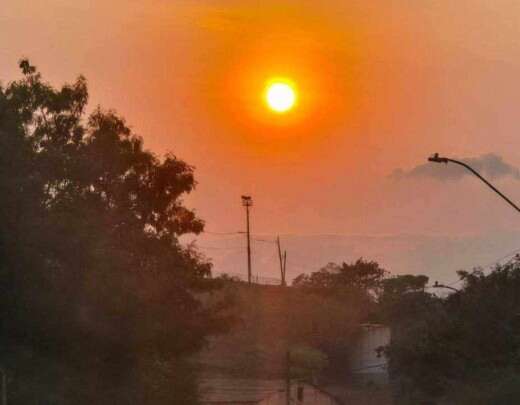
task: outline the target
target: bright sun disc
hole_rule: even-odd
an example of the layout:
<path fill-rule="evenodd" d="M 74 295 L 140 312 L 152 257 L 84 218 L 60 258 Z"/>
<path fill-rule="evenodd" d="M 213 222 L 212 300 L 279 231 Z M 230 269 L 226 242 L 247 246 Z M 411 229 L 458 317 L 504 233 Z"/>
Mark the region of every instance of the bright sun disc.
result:
<path fill-rule="evenodd" d="M 293 108 L 296 102 L 296 92 L 290 84 L 282 82 L 275 82 L 268 85 L 265 96 L 267 104 L 270 109 L 278 113 L 283 113 L 288 111 Z"/>

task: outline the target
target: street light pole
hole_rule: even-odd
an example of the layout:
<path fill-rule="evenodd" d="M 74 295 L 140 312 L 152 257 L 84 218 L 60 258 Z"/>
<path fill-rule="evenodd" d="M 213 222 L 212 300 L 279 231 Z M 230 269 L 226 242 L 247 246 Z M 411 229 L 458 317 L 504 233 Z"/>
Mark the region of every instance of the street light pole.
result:
<path fill-rule="evenodd" d="M 463 162 L 457 160 L 444 157 L 440 157 L 438 153 L 435 153 L 434 155 L 428 158 L 428 161 L 438 163 L 443 163 L 447 164 L 449 162 L 457 164 L 464 167 L 471 172 L 476 176 L 501 197 L 509 204 L 518 212 L 520 213 L 520 208 L 494 186 L 474 169 L 467 164 Z"/>

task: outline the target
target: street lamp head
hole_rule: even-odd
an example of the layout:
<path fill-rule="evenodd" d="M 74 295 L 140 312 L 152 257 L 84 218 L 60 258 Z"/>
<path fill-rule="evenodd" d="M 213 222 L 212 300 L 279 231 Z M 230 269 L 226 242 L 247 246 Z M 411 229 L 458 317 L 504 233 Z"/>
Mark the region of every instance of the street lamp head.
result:
<path fill-rule="evenodd" d="M 244 195 L 240 197 L 242 198 L 242 205 L 248 207 L 253 205 L 252 198 L 251 196 Z"/>
<path fill-rule="evenodd" d="M 428 160 L 428 161 L 438 163 L 448 163 L 448 159 L 444 157 L 440 157 L 438 153 L 435 153 L 435 154 L 429 157 Z"/>

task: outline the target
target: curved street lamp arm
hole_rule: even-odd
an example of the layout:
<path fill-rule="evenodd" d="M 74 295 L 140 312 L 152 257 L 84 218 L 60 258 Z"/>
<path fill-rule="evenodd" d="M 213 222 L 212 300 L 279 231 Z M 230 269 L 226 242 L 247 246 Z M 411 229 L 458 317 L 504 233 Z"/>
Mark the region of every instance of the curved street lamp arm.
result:
<path fill-rule="evenodd" d="M 482 176 L 475 170 L 471 167 L 463 162 L 452 159 L 447 159 L 447 161 L 455 163 L 460 165 L 471 171 L 474 174 L 487 185 L 499 195 L 507 202 L 517 211 L 520 212 L 520 208 L 494 186 Z"/>
<path fill-rule="evenodd" d="M 463 162 L 448 158 L 440 157 L 436 154 L 427 160 L 434 162 L 441 163 L 446 163 L 451 162 L 462 166 L 469 170 L 489 187 L 505 200 L 508 203 L 518 212 L 520 212 L 520 208 L 506 196 L 494 186 L 474 169 L 467 164 Z"/>
<path fill-rule="evenodd" d="M 441 284 L 436 281 L 432 287 L 435 288 L 442 288 L 449 289 L 456 292 L 460 292 L 460 290 L 458 289 L 447 285 Z"/>

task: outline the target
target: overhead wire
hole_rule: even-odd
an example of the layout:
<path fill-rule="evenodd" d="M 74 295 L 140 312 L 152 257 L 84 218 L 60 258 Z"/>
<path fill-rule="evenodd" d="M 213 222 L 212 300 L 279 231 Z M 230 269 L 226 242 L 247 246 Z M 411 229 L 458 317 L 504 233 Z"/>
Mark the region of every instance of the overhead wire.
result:
<path fill-rule="evenodd" d="M 511 260 L 506 263 L 507 264 L 511 262 L 520 251 L 520 247 L 502 256 L 481 267 L 486 270 L 499 263 L 505 259 L 511 257 Z M 341 237 L 354 236 L 350 234 L 326 234 L 328 233 L 304 234 L 291 233 L 282 235 L 288 237 L 286 236 L 306 237 L 311 236 L 334 237 Z M 226 232 L 204 231 L 203 233 L 214 235 L 228 236 L 231 235 L 242 235 L 246 233 L 245 231 Z M 243 249 L 246 247 L 219 247 L 207 246 L 209 247 L 199 246 L 199 247 L 204 249 L 227 250 L 236 250 Z M 252 240 L 259 242 L 276 244 L 277 240 L 272 240 L 256 237 L 252 234 Z M 456 280 L 445 285 L 451 287 L 458 284 L 463 281 L 462 276 Z M 298 266 L 310 269 L 310 267 L 305 265 L 300 265 Z M 427 289 L 436 288 L 432 286 L 427 287 Z"/>
<path fill-rule="evenodd" d="M 205 246 L 197 245 L 195 246 L 202 249 L 217 250 L 241 250 L 246 248 L 244 247 L 236 247 L 212 246 Z"/>
<path fill-rule="evenodd" d="M 242 234 L 246 233 L 244 231 L 226 232 L 219 232 L 207 231 L 205 230 L 201 233 L 204 233 L 214 235 L 235 235 Z"/>
<path fill-rule="evenodd" d="M 252 240 L 260 242 L 276 244 L 277 242 L 274 240 L 270 240 L 255 238 L 251 238 Z"/>
<path fill-rule="evenodd" d="M 510 258 L 511 259 L 506 262 L 502 265 L 506 265 L 510 263 L 517 257 L 520 252 L 520 248 L 518 248 L 498 258 L 481 267 L 484 270 L 488 270 L 492 267 L 496 265 L 501 263 L 504 259 Z M 457 280 L 446 284 L 446 286 L 451 287 L 452 287 L 458 284 L 464 280 L 464 278 L 460 276 Z M 437 288 L 433 286 L 428 286 L 430 287 L 425 287 L 428 289 Z"/>

